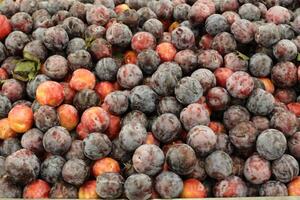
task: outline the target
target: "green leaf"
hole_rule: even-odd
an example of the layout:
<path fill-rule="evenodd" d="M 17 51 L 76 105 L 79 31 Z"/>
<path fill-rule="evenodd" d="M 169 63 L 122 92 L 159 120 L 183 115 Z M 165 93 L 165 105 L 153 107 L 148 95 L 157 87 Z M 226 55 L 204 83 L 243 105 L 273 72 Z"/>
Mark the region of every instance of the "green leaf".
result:
<path fill-rule="evenodd" d="M 92 43 L 95 39 L 96 38 L 90 37 L 88 38 L 86 38 L 85 41 L 86 45 L 86 49 L 89 49 L 90 48 Z"/>
<path fill-rule="evenodd" d="M 300 53 L 298 53 L 297 60 L 298 61 L 300 62 Z"/>
<path fill-rule="evenodd" d="M 40 62 L 39 58 L 33 55 L 29 52 L 25 51 L 23 51 L 23 58 L 26 60 L 34 61 L 38 63 Z"/>
<path fill-rule="evenodd" d="M 16 66 L 13 72 L 13 77 L 18 80 L 26 82 L 27 81 L 29 81 L 35 78 L 39 71 L 41 66 L 40 59 L 29 52 L 23 51 L 23 59 L 18 61 L 17 60 Z"/>
<path fill-rule="evenodd" d="M 235 52 L 237 56 L 241 59 L 245 61 L 248 61 L 250 58 L 246 55 L 238 51 Z"/>
<path fill-rule="evenodd" d="M 33 79 L 37 75 L 40 68 L 40 63 L 38 62 L 33 61 L 29 60 L 21 60 L 21 61 L 17 63 L 13 73 L 13 77 L 18 80 L 23 81 L 29 81 Z"/>

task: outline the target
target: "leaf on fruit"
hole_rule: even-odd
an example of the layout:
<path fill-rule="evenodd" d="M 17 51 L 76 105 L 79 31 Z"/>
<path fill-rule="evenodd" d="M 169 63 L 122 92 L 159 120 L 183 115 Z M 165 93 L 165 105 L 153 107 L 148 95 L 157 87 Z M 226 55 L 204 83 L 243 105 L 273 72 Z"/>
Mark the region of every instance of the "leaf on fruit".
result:
<path fill-rule="evenodd" d="M 38 73 L 40 69 L 41 65 L 40 61 L 37 57 L 33 55 L 28 52 L 23 52 L 23 57 L 25 58 L 21 60 L 17 63 L 15 68 L 13 72 L 13 77 L 18 80 L 26 82 L 27 81 L 29 81 L 35 78 L 35 77 Z"/>
<path fill-rule="evenodd" d="M 250 58 L 246 55 L 238 51 L 235 52 L 237 56 L 241 59 L 245 61 L 248 61 Z"/>
<path fill-rule="evenodd" d="M 298 53 L 297 57 L 297 61 L 300 62 L 300 53 Z"/>
<path fill-rule="evenodd" d="M 91 47 L 92 43 L 95 39 L 96 38 L 90 37 L 89 37 L 85 39 L 85 43 L 86 49 L 89 49 Z"/>
<path fill-rule="evenodd" d="M 34 61 L 38 63 L 40 63 L 40 62 L 39 58 L 26 51 L 23 52 L 23 57 L 25 60 L 29 60 Z"/>

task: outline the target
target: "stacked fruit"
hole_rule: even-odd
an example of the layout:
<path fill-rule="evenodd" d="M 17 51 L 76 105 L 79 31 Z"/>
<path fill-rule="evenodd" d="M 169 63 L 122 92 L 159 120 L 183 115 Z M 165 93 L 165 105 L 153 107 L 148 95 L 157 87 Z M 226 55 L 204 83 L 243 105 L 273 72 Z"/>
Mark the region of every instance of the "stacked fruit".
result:
<path fill-rule="evenodd" d="M 295 0 L 94 0 L 0 0 L 0 198 L 124 198 L 140 200 L 154 198 L 184 198 L 300 195 L 300 180 L 299 171 L 300 149 L 300 1 Z"/>

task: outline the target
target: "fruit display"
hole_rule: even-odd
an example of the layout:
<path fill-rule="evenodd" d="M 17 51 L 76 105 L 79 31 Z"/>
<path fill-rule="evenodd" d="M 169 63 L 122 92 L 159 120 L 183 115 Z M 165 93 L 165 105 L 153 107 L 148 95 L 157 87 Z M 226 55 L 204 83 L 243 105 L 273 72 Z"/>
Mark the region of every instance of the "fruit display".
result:
<path fill-rule="evenodd" d="M 127 199 L 131 200 L 222 197 L 300 196 L 300 0 L 0 0 L 0 198 L 103 199 Z"/>

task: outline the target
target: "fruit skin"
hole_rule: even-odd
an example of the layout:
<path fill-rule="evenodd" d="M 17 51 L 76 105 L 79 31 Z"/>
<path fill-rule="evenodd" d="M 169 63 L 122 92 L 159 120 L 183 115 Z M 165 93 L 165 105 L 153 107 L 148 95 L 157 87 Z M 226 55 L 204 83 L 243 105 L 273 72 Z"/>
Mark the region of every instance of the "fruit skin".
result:
<path fill-rule="evenodd" d="M 229 103 L 231 99 L 229 94 L 228 93 L 226 89 L 219 87 L 214 87 L 209 90 L 208 89 L 207 96 L 207 102 L 209 107 L 214 110 L 225 110 L 228 106 Z"/>
<path fill-rule="evenodd" d="M 205 26 L 206 32 L 211 35 L 214 36 L 229 29 L 229 25 L 226 19 L 223 15 L 218 14 L 214 14 L 210 16 L 206 19 Z"/>
<path fill-rule="evenodd" d="M 26 106 L 20 105 L 16 105 L 18 106 L 13 107 L 9 113 L 8 115 L 9 125 L 12 130 L 18 133 L 23 133 L 27 131 L 32 127 L 33 123 L 33 113 L 31 108 Z"/>
<path fill-rule="evenodd" d="M 112 148 L 112 144 L 108 137 L 102 133 L 94 132 L 95 133 L 91 133 L 83 140 L 84 152 L 85 156 L 92 160 L 96 160 L 101 159 L 105 157 L 110 153 Z"/>
<path fill-rule="evenodd" d="M 272 172 L 278 181 L 285 183 L 289 182 L 299 175 L 299 165 L 296 159 L 292 156 L 288 154 L 284 154 L 282 157 L 272 162 Z"/>
<path fill-rule="evenodd" d="M 100 107 L 92 107 L 85 110 L 81 117 L 81 122 L 89 131 L 90 132 L 95 132 L 100 131 L 98 132 L 103 132 L 108 128 L 110 121 L 109 115 L 105 110 Z"/>
<path fill-rule="evenodd" d="M 286 186 L 282 183 L 278 181 L 269 181 L 265 183 L 264 183 L 259 190 L 259 195 L 262 196 L 288 196 L 288 191 Z"/>
<path fill-rule="evenodd" d="M 284 61 L 290 61 L 294 60 L 297 56 L 297 47 L 291 40 L 283 39 L 284 40 L 280 40 L 273 48 L 273 53 L 277 60 Z"/>
<path fill-rule="evenodd" d="M 156 46 L 156 42 L 155 38 L 151 33 L 147 32 L 139 32 L 134 35 L 133 36 L 131 40 L 131 45 L 132 49 L 138 53 L 144 50 L 148 49 L 152 49 Z"/>
<path fill-rule="evenodd" d="M 226 83 L 228 79 L 233 73 L 233 71 L 231 69 L 227 68 L 217 68 L 214 72 L 215 78 L 216 76 L 217 85 L 218 85 L 224 88 L 226 87 Z"/>
<path fill-rule="evenodd" d="M 14 31 L 21 31 L 28 34 L 32 31 L 33 23 L 32 17 L 27 13 L 23 12 L 18 12 L 11 17 L 10 22 L 12 27 Z"/>
<path fill-rule="evenodd" d="M 46 181 L 51 184 L 53 184 L 60 180 L 61 174 L 62 169 L 66 161 L 63 157 L 56 155 L 52 155 L 48 157 L 41 163 L 41 172 L 40 174 L 42 179 Z"/>
<path fill-rule="evenodd" d="M 44 105 L 46 106 L 41 106 L 35 110 L 34 115 L 34 122 L 36 127 L 42 131 L 45 132 L 52 127 L 55 126 L 59 125 L 59 122 L 56 110 L 55 109 L 55 108 L 48 106 Z"/>
<path fill-rule="evenodd" d="M 105 6 L 101 5 L 93 5 L 86 13 L 86 19 L 89 24 L 104 25 L 108 22 L 109 18 L 109 11 Z"/>
<path fill-rule="evenodd" d="M 75 94 L 74 95 L 73 102 L 71 102 L 75 107 L 80 114 L 89 108 L 95 106 L 97 106 L 101 103 L 100 98 L 96 91 L 89 89 L 84 89 L 80 91 L 79 91 Z"/>
<path fill-rule="evenodd" d="M 112 140 L 116 138 L 116 136 L 117 138 L 121 129 L 121 118 L 118 116 L 114 116 L 116 115 L 109 114 L 110 122 L 108 127 L 105 133 L 106 133 L 109 139 Z"/>
<path fill-rule="evenodd" d="M 236 40 L 242 43 L 246 44 L 254 40 L 255 32 L 255 27 L 253 23 L 245 19 L 238 19 L 233 22 L 231 27 L 231 31 L 233 34 Z M 224 16 L 224 13 L 223 14 Z"/>
<path fill-rule="evenodd" d="M 76 93 L 70 86 L 69 83 L 65 82 L 64 82 L 59 83 L 63 86 L 64 96 L 64 100 L 63 102 L 67 104 L 71 104 L 73 101 L 73 99 Z"/>
<path fill-rule="evenodd" d="M 9 21 L 5 15 L 0 15 L 0 18 L 1 28 L 2 26 L 1 30 L 0 35 L 0 40 L 3 40 L 12 30 L 11 26 L 9 22 Z"/>
<path fill-rule="evenodd" d="M 0 139 L 4 140 L 8 138 L 14 137 L 18 134 L 16 132 L 11 129 L 9 125 L 9 121 L 8 118 L 4 118 L 0 120 Z"/>
<path fill-rule="evenodd" d="M 66 183 L 62 181 L 58 181 L 60 182 L 56 182 L 52 187 L 50 191 L 50 195 L 49 198 L 60 198 L 62 199 L 67 198 L 74 199 L 78 198 L 78 189 L 74 186 L 70 184 Z"/>
<path fill-rule="evenodd" d="M 9 79 L 5 80 L 2 86 L 2 88 L 1 93 L 7 97 L 12 103 L 18 100 L 21 100 L 24 96 L 25 91 L 25 87 L 24 83 L 15 79 Z"/>
<path fill-rule="evenodd" d="M 99 197 L 96 192 L 96 180 L 88 180 L 90 181 L 86 181 L 79 189 L 78 194 L 78 198 L 81 199 L 95 199 L 99 198 Z"/>
<path fill-rule="evenodd" d="M 265 88 L 266 91 L 272 94 L 274 93 L 275 89 L 275 87 L 273 83 L 270 78 L 259 78 L 259 79 L 263 84 Z"/>
<path fill-rule="evenodd" d="M 109 172 L 111 173 L 105 173 L 97 177 L 96 184 L 96 193 L 102 198 L 117 198 L 121 196 L 123 192 L 124 188 L 124 180 L 122 176 L 120 174 L 116 173 L 113 173 Z"/>
<path fill-rule="evenodd" d="M 300 176 L 298 176 L 292 180 L 288 185 L 288 195 L 291 196 L 299 196 L 300 194 Z"/>
<path fill-rule="evenodd" d="M 4 156 L 8 156 L 16 152 L 21 149 L 22 149 L 22 147 L 18 138 L 9 138 L 5 140 L 4 140 L 2 144 L 1 145 L 1 154 Z"/>
<path fill-rule="evenodd" d="M 114 91 L 116 92 L 112 92 L 106 96 L 104 100 L 104 104 L 101 106 L 107 106 L 107 110 L 111 113 L 116 115 L 120 115 L 124 114 L 127 110 L 129 106 L 129 100 L 128 96 L 126 96 L 123 92 L 119 91 Z"/>
<path fill-rule="evenodd" d="M 141 70 L 137 65 L 133 64 L 127 64 L 120 67 L 117 73 L 117 80 L 121 87 L 128 89 L 131 89 L 136 86 L 139 85 L 143 78 L 143 74 Z"/>
<path fill-rule="evenodd" d="M 92 167 L 92 174 L 96 177 L 97 177 L 105 173 L 110 173 L 108 172 L 116 173 L 120 173 L 121 170 L 118 162 L 112 158 L 108 157 L 106 157 L 99 160 L 96 160 Z"/>
<path fill-rule="evenodd" d="M 286 151 L 287 145 L 287 141 L 283 133 L 277 130 L 273 129 L 268 129 L 259 134 L 259 135 L 256 142 L 256 148 L 259 154 L 264 158 L 268 160 L 274 160 L 278 159 L 283 156 L 284 152 Z M 276 144 L 276 145 L 273 144 L 277 143 Z"/>
<path fill-rule="evenodd" d="M 49 198 L 50 186 L 48 183 L 40 179 L 38 179 L 25 186 L 23 193 L 23 198 L 35 199 L 36 198 Z"/>
<path fill-rule="evenodd" d="M 119 134 L 120 145 L 121 147 L 122 148 L 127 151 L 133 151 L 143 144 L 146 139 L 147 135 L 147 133 L 146 129 L 142 124 L 134 122 L 135 123 L 131 122 L 123 126 Z"/>
<path fill-rule="evenodd" d="M 288 137 L 293 135 L 297 130 L 298 125 L 299 123 L 295 114 L 291 112 L 287 111 L 282 111 L 284 112 L 276 112 L 272 117 L 270 121 L 270 123 L 271 127 L 276 129 L 282 132 L 284 135 Z"/>
<path fill-rule="evenodd" d="M 5 40 L 5 44 L 6 48 L 10 54 L 11 55 L 17 56 L 22 54 L 22 51 L 25 46 L 30 40 L 28 36 L 24 33 L 20 31 L 13 31 L 7 36 Z"/>
<path fill-rule="evenodd" d="M 271 169 L 270 162 L 266 160 L 260 156 L 255 154 L 256 155 L 253 155 L 246 160 L 244 170 L 244 175 L 246 179 L 250 182 L 254 184 L 260 184 L 265 182 L 269 180 L 271 176 Z"/>
<path fill-rule="evenodd" d="M 139 110 L 145 113 L 150 113 L 155 112 L 158 99 L 158 97 L 156 93 L 148 86 L 144 85 L 140 85 L 133 88 L 129 97 L 130 105 L 131 109 L 134 110 Z"/>
<path fill-rule="evenodd" d="M 247 191 L 248 189 L 246 184 L 240 177 L 236 176 L 230 176 L 225 179 L 220 181 L 215 185 L 214 190 L 214 195 L 217 197 L 243 197 L 247 196 Z"/>
<path fill-rule="evenodd" d="M 234 106 L 230 106 L 224 113 L 223 119 L 225 127 L 230 130 L 231 129 L 235 127 L 238 124 L 242 122 L 246 122 L 250 120 L 250 115 L 249 111 L 245 108 L 239 105 L 232 105 Z"/>
<path fill-rule="evenodd" d="M 290 111 L 293 112 L 298 118 L 300 115 L 300 103 L 296 102 L 295 103 L 293 102 L 294 103 L 289 103 L 287 106 Z"/>
<path fill-rule="evenodd" d="M 5 175 L 0 177 L 0 197 L 3 198 L 21 198 L 22 196 L 22 187 L 20 185 L 16 185 L 11 179 L 8 175 Z"/>
<path fill-rule="evenodd" d="M 24 185 L 29 183 L 37 178 L 40 171 L 40 165 L 39 160 L 34 153 L 26 149 L 20 149 L 7 157 L 5 163 L 5 169 L 8 175 L 12 177 L 13 181 L 18 183 Z"/>
<path fill-rule="evenodd" d="M 191 146 L 195 151 L 198 156 L 202 156 L 202 157 L 207 155 L 215 148 L 217 141 L 217 137 L 215 134 L 209 127 L 200 125 L 194 127 L 188 132 L 187 139 L 187 144 Z"/>
<path fill-rule="evenodd" d="M 152 191 L 152 181 L 150 177 L 144 174 L 133 174 L 127 178 L 124 184 L 124 191 L 126 196 L 129 200 L 140 199 L 148 199 L 151 197 Z"/>
<path fill-rule="evenodd" d="M 115 78 L 119 67 L 113 58 L 103 58 L 97 62 L 95 69 L 97 77 L 102 81 L 115 81 Z M 137 63 L 133 63 L 131 64 L 135 64 Z M 126 64 L 128 64 L 127 62 Z"/>
<path fill-rule="evenodd" d="M 237 48 L 237 44 L 235 39 L 234 38 L 231 34 L 226 32 L 222 32 L 222 33 L 217 34 L 214 38 L 212 42 L 212 49 L 216 50 L 217 51 L 222 55 L 228 54 L 229 53 L 233 51 Z"/>
<path fill-rule="evenodd" d="M 40 74 L 38 75 L 32 80 L 28 82 L 27 81 L 26 90 L 27 94 L 30 98 L 34 99 L 36 96 L 36 91 L 39 85 L 44 82 L 47 81 L 51 80 L 50 79 L 49 77 L 43 74 Z"/>
<path fill-rule="evenodd" d="M 190 174 L 193 170 L 194 166 L 196 163 L 196 155 L 194 151 L 189 145 L 185 144 L 174 144 L 167 152 L 166 157 L 166 161 L 170 169 L 176 173 L 180 175 L 185 175 Z"/>
<path fill-rule="evenodd" d="M 82 185 L 89 175 L 89 168 L 86 163 L 83 160 L 75 158 L 67 161 L 64 165 L 62 169 L 62 177 L 64 181 L 73 185 L 78 186 Z"/>
<path fill-rule="evenodd" d="M 95 89 L 95 90 L 99 96 L 102 102 L 103 102 L 106 96 L 110 93 L 116 91 L 119 87 L 119 86 L 116 82 L 114 83 L 106 81 L 102 81 L 104 82 L 100 82 L 96 84 Z"/>
<path fill-rule="evenodd" d="M 78 112 L 74 106 L 66 104 L 64 104 L 59 107 L 58 106 L 57 112 L 59 120 L 59 122 L 61 126 L 66 128 L 69 131 L 73 130 L 77 125 L 79 121 L 79 117 Z"/>
<path fill-rule="evenodd" d="M 88 70 L 86 69 L 76 69 L 78 70 L 74 71 L 72 77 L 70 81 L 70 87 L 75 90 L 78 91 L 80 91 L 84 89 L 94 89 L 96 83 L 96 79 L 94 74 Z"/>
<path fill-rule="evenodd" d="M 215 13 L 216 9 L 213 1 L 209 0 L 207 1 L 203 1 L 205 2 L 198 1 L 193 4 L 188 15 L 188 18 L 190 22 L 194 25 L 198 25 L 204 22 L 206 18 Z"/>
<path fill-rule="evenodd" d="M 297 159 L 299 159 L 300 157 L 300 147 L 299 143 L 300 139 L 300 133 L 298 132 L 294 133 L 288 140 L 288 147 L 291 155 L 295 157 Z"/>
<path fill-rule="evenodd" d="M 152 132 L 156 139 L 157 139 L 161 142 L 165 143 L 170 142 L 177 138 L 182 129 L 181 126 L 179 119 L 173 114 L 169 113 L 165 113 L 157 117 L 154 121 L 151 128 L 152 128 Z"/>
<path fill-rule="evenodd" d="M 248 69 L 248 61 L 246 60 L 241 59 L 237 54 L 238 53 L 229 53 L 224 56 L 224 65 L 225 67 L 233 70 L 234 72 L 239 71 L 247 71 Z"/>
<path fill-rule="evenodd" d="M 178 27 L 172 31 L 171 34 L 172 40 L 172 44 L 175 45 L 176 48 L 180 50 L 187 49 L 189 49 L 193 47 L 195 43 L 195 37 L 193 33 L 189 28 L 185 27 Z"/>
<path fill-rule="evenodd" d="M 179 79 L 181 79 L 182 75 L 182 71 L 180 67 L 177 63 L 173 62 L 165 62 L 160 65 L 155 73 L 153 73 L 150 79 L 150 85 L 151 87 L 158 95 L 163 96 L 169 96 L 173 94 L 174 92 L 175 87 L 177 84 Z"/>
<path fill-rule="evenodd" d="M 197 79 L 190 77 L 185 77 L 180 80 L 174 90 L 176 98 L 181 104 L 185 105 L 189 105 L 192 103 L 194 103 L 202 97 L 203 93 L 203 89 L 201 85 Z"/>
<path fill-rule="evenodd" d="M 183 126 L 187 131 L 191 129 L 195 126 L 199 125 L 203 125 L 207 126 L 209 123 L 210 122 L 209 111 L 203 104 L 194 103 L 189 105 L 181 111 L 180 116 L 180 120 L 183 125 Z"/>
<path fill-rule="evenodd" d="M 148 121 L 147 116 L 142 112 L 137 110 L 133 110 L 135 111 L 132 111 L 126 114 L 124 118 L 122 120 L 122 127 L 123 127 L 128 124 L 131 124 L 132 122 L 136 123 L 140 123 L 142 126 L 147 127 L 148 125 Z"/>
<path fill-rule="evenodd" d="M 91 43 L 91 47 L 89 49 L 91 54 L 94 59 L 98 60 L 105 57 L 111 57 L 112 55 L 112 47 L 110 43 L 109 42 L 102 38 L 98 38 Z"/>
<path fill-rule="evenodd" d="M 177 116 L 178 117 L 181 111 L 183 106 L 177 101 L 175 97 L 168 96 L 170 97 L 164 97 L 160 100 L 158 105 L 157 107 L 157 111 L 160 115 L 163 114 L 167 113 L 171 113 Z"/>
<path fill-rule="evenodd" d="M 57 155 L 61 155 L 67 152 L 69 149 L 71 145 L 72 141 L 71 137 L 68 131 L 63 127 L 59 126 L 55 126 L 55 127 L 50 128 L 45 134 L 43 138 L 43 145 L 46 151 L 52 154 Z"/>
<path fill-rule="evenodd" d="M 162 170 L 165 159 L 165 157 L 163 152 L 157 145 L 149 144 L 143 144 L 135 150 L 132 159 L 134 169 L 139 173 L 143 173 L 150 176 L 154 176 Z"/>
<path fill-rule="evenodd" d="M 33 128 L 29 130 L 22 135 L 21 142 L 22 147 L 31 151 L 37 155 L 39 156 L 40 155 L 43 153 L 44 153 L 44 149 L 43 144 L 42 142 L 44 133 L 40 131 L 40 130 L 36 128 Z"/>
<path fill-rule="evenodd" d="M 61 80 L 67 75 L 68 71 L 68 63 L 67 59 L 62 56 L 58 55 L 55 55 L 48 57 L 45 62 L 42 66 L 42 69 L 41 69 L 43 73 L 44 74 L 53 80 Z"/>
<path fill-rule="evenodd" d="M 229 135 L 231 143 L 238 149 L 245 149 L 253 147 L 255 144 L 258 133 L 252 122 L 243 122 L 239 123 L 233 128 L 229 131 Z"/>
<path fill-rule="evenodd" d="M 2 81 L 3 80 L 7 80 L 9 78 L 8 74 L 4 68 L 0 68 L 0 80 Z M 1 61 L 1 57 L 0 59 Z"/>
<path fill-rule="evenodd" d="M 209 176 L 218 180 L 224 179 L 225 178 L 231 175 L 233 171 L 233 165 L 231 157 L 226 153 L 222 151 L 217 150 L 210 154 L 205 160 L 205 167 L 206 171 Z"/>
<path fill-rule="evenodd" d="M 131 41 L 132 37 L 132 33 L 128 26 L 124 24 L 118 23 L 114 23 L 107 29 L 106 34 L 106 38 L 107 40 L 110 44 L 122 47 L 125 47 L 129 45 Z"/>
<path fill-rule="evenodd" d="M 65 158 L 68 160 L 73 159 L 80 159 L 86 161 L 88 164 L 88 160 L 85 156 L 83 150 L 83 141 L 81 140 L 73 140 L 70 148 L 68 152 L 65 154 Z"/>
<path fill-rule="evenodd" d="M 63 101 L 64 99 L 64 95 L 63 91 L 64 91 L 63 87 L 57 82 L 51 81 L 45 81 L 39 85 L 36 91 L 36 99 L 39 103 L 41 105 L 47 105 L 55 107 L 60 105 Z"/>
<path fill-rule="evenodd" d="M 206 189 L 202 183 L 196 179 L 188 179 L 183 182 L 183 190 L 181 194 L 180 195 L 181 198 L 203 198 L 207 197 L 207 194 Z"/>
<path fill-rule="evenodd" d="M 43 42 L 44 44 L 49 50 L 54 51 L 60 51 L 66 48 L 69 41 L 69 38 L 67 33 L 63 28 L 56 26 L 52 27 L 51 27 L 46 30 L 44 35 L 43 38 Z"/>
<path fill-rule="evenodd" d="M 155 178 L 155 188 L 156 190 L 162 198 L 174 198 L 179 197 L 183 189 L 183 182 L 181 178 L 176 174 L 170 171 L 165 171 L 161 173 Z"/>
<path fill-rule="evenodd" d="M 232 96 L 236 98 L 244 99 L 248 97 L 250 95 L 254 88 L 254 83 L 252 77 L 247 73 L 246 72 L 238 71 L 239 72 L 235 72 L 227 79 L 226 84 L 226 88 L 230 94 Z M 243 85 L 241 88 L 241 84 Z"/>
<path fill-rule="evenodd" d="M 273 6 L 266 12 L 266 16 L 265 17 L 267 21 L 268 22 L 272 22 L 276 24 L 284 24 L 288 23 L 291 19 L 291 15 L 287 9 L 281 6 Z"/>
<path fill-rule="evenodd" d="M 157 44 L 156 51 L 158 54 L 161 60 L 165 62 L 172 61 L 175 57 L 177 51 L 176 50 L 175 46 L 172 44 L 167 42 L 163 42 L 158 45 Z"/>
<path fill-rule="evenodd" d="M 238 12 L 241 17 L 241 18 L 246 19 L 250 21 L 255 21 L 259 20 L 261 16 L 261 12 L 260 12 L 259 8 L 254 5 L 250 3 L 245 3 L 247 4 L 243 4 L 239 9 L 239 12 Z"/>
<path fill-rule="evenodd" d="M 250 71 L 252 75 L 262 78 L 263 77 L 267 77 L 271 72 L 271 70 L 273 63 L 272 59 L 267 55 L 262 53 L 256 53 L 250 58 L 249 65 L 249 71 Z"/>

